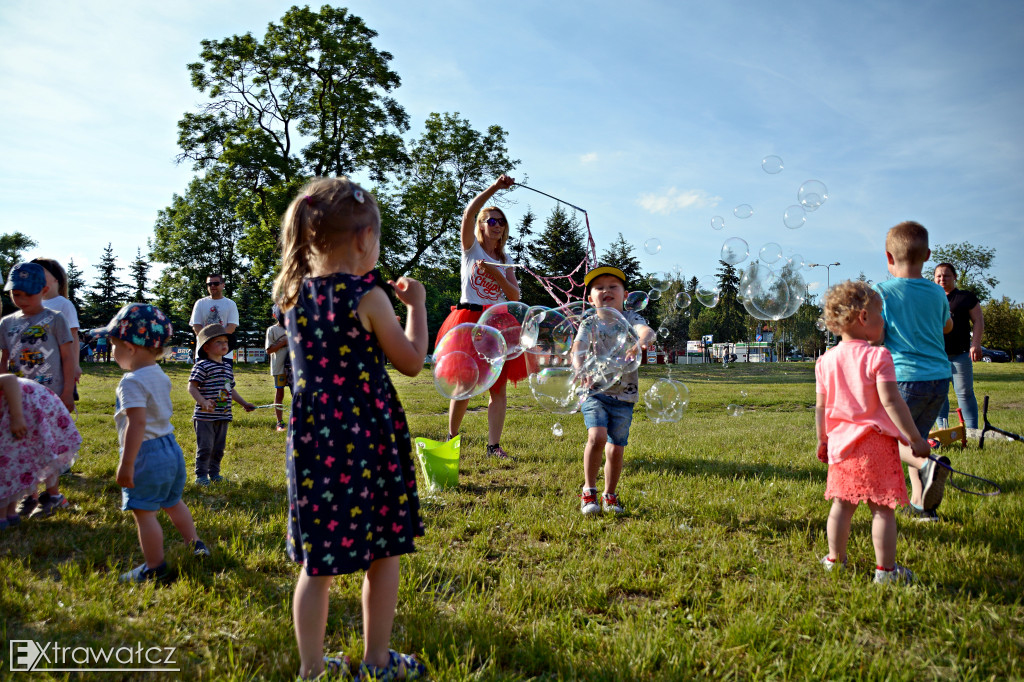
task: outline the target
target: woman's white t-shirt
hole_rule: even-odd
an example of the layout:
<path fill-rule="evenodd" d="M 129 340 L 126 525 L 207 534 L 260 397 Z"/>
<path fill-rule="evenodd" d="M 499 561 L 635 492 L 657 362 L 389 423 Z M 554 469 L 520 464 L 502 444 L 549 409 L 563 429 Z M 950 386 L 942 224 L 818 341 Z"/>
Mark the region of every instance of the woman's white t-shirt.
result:
<path fill-rule="evenodd" d="M 495 258 L 487 254 L 475 237 L 473 243 L 469 249 L 462 252 L 460 273 L 461 279 L 461 303 L 489 305 L 507 301 L 506 297 L 497 282 L 476 267 L 476 261 L 481 260 L 489 262 L 497 262 Z"/>
<path fill-rule="evenodd" d="M 67 321 L 70 328 L 75 329 L 80 327 L 76 309 L 71 301 L 65 297 L 58 296 L 48 300 L 44 299 L 42 303 L 44 307 L 61 313 Z M 74 339 L 75 343 L 79 340 Z"/>

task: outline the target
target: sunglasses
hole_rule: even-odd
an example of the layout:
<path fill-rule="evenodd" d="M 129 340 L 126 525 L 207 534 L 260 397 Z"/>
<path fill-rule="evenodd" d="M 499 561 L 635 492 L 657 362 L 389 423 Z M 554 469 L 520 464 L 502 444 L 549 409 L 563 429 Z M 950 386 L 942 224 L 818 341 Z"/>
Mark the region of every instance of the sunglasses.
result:
<path fill-rule="evenodd" d="M 487 225 L 491 227 L 498 226 L 506 227 L 507 221 L 502 218 L 494 218 L 492 217 L 482 221 Z"/>

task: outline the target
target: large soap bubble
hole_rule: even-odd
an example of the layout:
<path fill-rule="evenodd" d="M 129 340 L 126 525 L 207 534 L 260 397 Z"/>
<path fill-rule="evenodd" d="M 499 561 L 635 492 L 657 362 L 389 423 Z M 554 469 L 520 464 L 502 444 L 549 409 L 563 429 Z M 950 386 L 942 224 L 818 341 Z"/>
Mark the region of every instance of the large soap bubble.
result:
<path fill-rule="evenodd" d="M 784 168 L 783 160 L 778 155 L 770 155 L 763 158 L 761 165 L 763 170 L 767 173 L 772 174 L 779 174 Z"/>
<path fill-rule="evenodd" d="M 652 237 L 648 239 L 644 242 L 644 248 L 647 253 L 651 255 L 655 255 L 661 251 L 662 247 L 661 241 L 657 238 Z"/>
<path fill-rule="evenodd" d="M 521 326 L 530 307 L 521 302 L 515 301 L 492 305 L 484 311 L 477 323 L 497 329 L 505 339 L 507 350 L 506 359 L 510 360 L 519 356 L 524 352 L 521 343 Z"/>
<path fill-rule="evenodd" d="M 744 261 L 749 256 L 749 248 L 747 242 L 741 238 L 737 237 L 732 237 L 724 241 L 721 250 L 720 259 L 725 262 L 731 265 L 735 265 Z"/>
<path fill-rule="evenodd" d="M 582 398 L 582 394 L 575 369 L 571 367 L 545 367 L 529 375 L 528 382 L 531 392 L 542 408 L 548 411 L 558 414 L 569 414 L 578 411 Z"/>
<path fill-rule="evenodd" d="M 695 295 L 698 301 L 703 305 L 709 308 L 715 307 L 718 303 L 720 299 L 720 289 L 717 281 L 712 278 L 707 277 L 699 280 Z"/>
<path fill-rule="evenodd" d="M 725 222 L 723 216 L 714 216 L 711 220 L 711 225 L 713 229 L 718 230 L 722 230 L 725 226 Z"/>
<path fill-rule="evenodd" d="M 782 249 L 780 245 L 774 242 L 770 242 L 763 245 L 759 251 L 759 259 L 765 263 L 770 265 L 776 263 L 782 256 Z"/>
<path fill-rule="evenodd" d="M 522 324 L 521 341 L 523 348 L 528 354 L 541 355 L 549 355 L 568 359 L 574 335 L 574 328 L 563 311 L 539 306 L 533 306 L 527 311 Z"/>
<path fill-rule="evenodd" d="M 647 292 L 648 298 L 650 300 L 660 300 L 663 292 L 659 289 L 655 288 Z"/>
<path fill-rule="evenodd" d="M 743 219 L 748 219 L 753 215 L 754 211 L 751 205 L 747 204 L 740 204 L 735 207 L 733 211 L 734 215 L 738 218 Z"/>
<path fill-rule="evenodd" d="M 806 218 L 806 212 L 803 206 L 799 205 L 791 205 L 784 210 L 783 221 L 785 226 L 790 229 L 797 229 L 804 225 Z"/>
<path fill-rule="evenodd" d="M 624 310 L 640 312 L 647 308 L 650 298 L 646 292 L 640 291 L 629 292 L 625 298 L 623 305 Z"/>
<path fill-rule="evenodd" d="M 791 267 L 788 267 L 783 269 L 780 275 L 787 283 L 789 292 L 789 302 L 781 318 L 789 318 L 797 312 L 806 299 L 807 286 L 805 281 L 802 276 Z"/>
<path fill-rule="evenodd" d="M 434 354 L 435 363 L 433 371 L 435 386 L 444 397 L 456 400 L 464 400 L 480 394 L 487 390 L 495 383 L 503 368 L 507 351 L 504 337 L 495 328 L 474 323 L 462 323 L 449 330 L 437 345 Z"/>
<path fill-rule="evenodd" d="M 684 310 L 690 306 L 691 302 L 691 296 L 686 292 L 681 292 L 676 295 L 675 301 L 676 309 Z"/>
<path fill-rule="evenodd" d="M 643 395 L 648 418 L 657 423 L 678 421 L 682 416 L 688 404 L 690 392 L 686 385 L 681 382 L 667 378 L 663 378 L 655 381 L 649 389 Z"/>
<path fill-rule="evenodd" d="M 598 308 L 594 314 L 584 317 L 577 332 L 573 363 L 577 370 L 581 384 L 587 389 L 598 391 L 607 389 L 618 381 L 623 373 L 636 369 L 640 363 L 639 340 L 632 326 L 619 311 L 609 308 Z"/>
<path fill-rule="evenodd" d="M 799 187 L 797 197 L 800 204 L 806 211 L 816 211 L 829 197 L 827 187 L 821 181 L 815 180 L 808 180 Z"/>
<path fill-rule="evenodd" d="M 743 303 L 745 309 L 753 316 L 758 319 L 769 320 L 776 320 L 783 319 L 789 303 L 789 289 L 787 281 L 769 267 L 763 264 L 752 264 L 741 278 L 741 285 L 744 298 Z"/>

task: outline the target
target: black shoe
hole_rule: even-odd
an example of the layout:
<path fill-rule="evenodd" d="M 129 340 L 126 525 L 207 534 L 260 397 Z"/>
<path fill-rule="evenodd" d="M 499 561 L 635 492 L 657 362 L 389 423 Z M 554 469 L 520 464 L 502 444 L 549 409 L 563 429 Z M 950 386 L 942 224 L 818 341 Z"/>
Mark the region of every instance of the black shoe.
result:
<path fill-rule="evenodd" d="M 160 566 L 150 569 L 144 561 L 143 563 L 132 570 L 122 574 L 119 577 L 119 582 L 126 583 L 143 583 L 151 580 L 159 582 L 165 581 L 168 577 L 168 571 L 166 562 L 163 562 Z"/>
<path fill-rule="evenodd" d="M 950 472 L 949 468 L 950 462 L 949 457 L 941 456 L 937 458 L 929 457 L 929 461 L 925 468 L 921 470 L 920 475 L 923 488 L 922 495 L 922 507 L 926 510 L 934 510 L 940 505 L 944 495 L 945 482 Z"/>
<path fill-rule="evenodd" d="M 912 505 L 908 505 L 901 508 L 901 514 L 909 517 L 916 522 L 935 522 L 940 519 L 934 509 L 924 509 L 918 508 Z"/>

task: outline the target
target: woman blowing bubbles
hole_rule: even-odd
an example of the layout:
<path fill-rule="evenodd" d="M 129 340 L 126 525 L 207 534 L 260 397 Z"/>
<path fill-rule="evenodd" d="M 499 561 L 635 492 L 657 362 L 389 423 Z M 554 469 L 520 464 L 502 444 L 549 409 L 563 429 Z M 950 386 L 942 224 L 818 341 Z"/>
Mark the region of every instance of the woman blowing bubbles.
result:
<path fill-rule="evenodd" d="M 484 310 L 492 305 L 519 300 L 520 290 L 512 267 L 499 267 L 492 263 L 509 263 L 504 248 L 509 236 L 509 223 L 503 211 L 495 206 L 484 206 L 497 191 L 511 188 L 515 179 L 502 174 L 493 184 L 478 195 L 469 203 L 463 215 L 461 227 L 461 292 L 459 305 L 455 306 L 437 334 L 436 343 L 440 341 L 449 330 L 460 323 L 477 322 Z M 500 445 L 507 405 L 506 384 L 509 379 L 514 383 L 527 377 L 525 359 L 521 356 L 512 360 L 507 360 L 500 376 L 489 392 L 487 453 L 502 459 L 511 459 Z M 451 400 L 449 414 L 449 440 L 457 435 L 468 406 L 468 400 Z"/>

